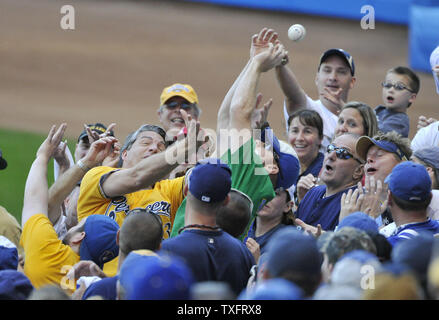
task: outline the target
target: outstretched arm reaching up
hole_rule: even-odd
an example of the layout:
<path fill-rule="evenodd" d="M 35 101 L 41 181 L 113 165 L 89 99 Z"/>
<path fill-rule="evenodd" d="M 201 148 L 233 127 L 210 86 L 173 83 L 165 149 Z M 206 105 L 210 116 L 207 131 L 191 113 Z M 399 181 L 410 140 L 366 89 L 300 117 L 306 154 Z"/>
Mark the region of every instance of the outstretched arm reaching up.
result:
<path fill-rule="evenodd" d="M 253 57 L 266 50 L 269 48 L 269 43 L 275 44 L 278 38 L 278 35 L 273 29 L 263 28 L 259 33 L 252 36 L 250 50 L 250 56 L 249 60 L 227 93 L 221 105 L 218 113 L 217 130 L 218 134 L 221 129 L 230 129 L 230 125 L 231 113 L 230 109 L 231 103 L 237 87 L 248 68 Z"/>
<path fill-rule="evenodd" d="M 287 63 L 289 59 L 285 57 L 284 63 L 276 67 L 276 74 L 279 85 L 285 97 L 285 103 L 288 114 L 290 115 L 306 105 L 306 94 L 300 85 L 293 71 L 289 68 Z"/>
<path fill-rule="evenodd" d="M 63 137 L 67 125 L 63 122 L 56 130 L 56 126 L 52 126 L 48 135 L 37 151 L 36 158 L 32 164 L 26 181 L 22 214 L 22 228 L 30 217 L 31 218 L 35 214 L 43 213 L 42 214 L 48 215 L 48 193 L 47 170 L 47 166 L 49 161 L 53 156 L 59 145 Z"/>

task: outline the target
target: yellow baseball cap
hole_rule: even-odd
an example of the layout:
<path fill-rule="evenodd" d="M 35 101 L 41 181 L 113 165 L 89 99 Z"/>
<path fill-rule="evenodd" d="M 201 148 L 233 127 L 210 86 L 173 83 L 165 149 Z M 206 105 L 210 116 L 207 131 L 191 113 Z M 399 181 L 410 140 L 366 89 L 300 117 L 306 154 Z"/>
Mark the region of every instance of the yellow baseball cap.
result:
<path fill-rule="evenodd" d="M 191 103 L 198 103 L 198 97 L 194 89 L 190 85 L 186 84 L 183 84 L 177 83 L 165 88 L 164 88 L 160 97 L 160 104 L 163 105 L 166 101 L 175 96 L 179 96 L 182 97 Z"/>

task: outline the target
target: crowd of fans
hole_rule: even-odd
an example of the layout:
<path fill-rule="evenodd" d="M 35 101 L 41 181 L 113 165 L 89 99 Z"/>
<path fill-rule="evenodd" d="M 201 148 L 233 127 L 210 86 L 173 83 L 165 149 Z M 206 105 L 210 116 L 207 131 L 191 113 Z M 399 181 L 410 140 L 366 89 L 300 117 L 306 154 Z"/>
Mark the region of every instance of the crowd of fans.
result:
<path fill-rule="evenodd" d="M 328 49 L 319 59 L 315 81 L 319 98 L 314 100 L 303 90 L 291 67 L 294 63 L 273 29 L 264 28 L 252 37 L 249 59 L 219 105 L 216 132 L 203 128 L 198 97 L 192 85 L 177 83 L 162 89 L 157 124 L 148 123 L 135 130 L 122 142 L 115 132 L 115 124 L 90 123 L 79 135 L 73 156 L 63 139 L 67 124 L 54 125 L 37 151 L 26 181 L 20 225 L 4 208 L 0 206 L 0 299 L 59 300 L 149 300 L 156 299 L 195 300 L 199 299 L 252 300 L 326 300 L 437 299 L 439 290 L 439 242 L 435 239 L 439 232 L 439 122 L 434 117 L 420 116 L 417 128 L 410 128 L 407 109 L 414 106 L 420 89 L 419 77 L 409 67 L 389 66 L 382 83 L 382 104 L 373 108 L 366 103 L 349 99 L 349 93 L 356 83 L 356 71 L 353 56 L 343 49 Z M 270 99 L 265 103 L 258 90 L 260 78 L 273 70 L 285 98 L 283 106 L 276 111 Z M 268 112 L 284 113 L 288 141 L 278 139 L 267 121 Z M 439 46 L 431 55 L 432 71 L 439 89 Z M 49 186 L 47 179 L 48 162 L 54 160 L 55 182 Z M 7 163 L 0 151 L 0 169 L 7 169 Z M 408 135 L 415 130 L 414 138 L 410 141 Z"/>

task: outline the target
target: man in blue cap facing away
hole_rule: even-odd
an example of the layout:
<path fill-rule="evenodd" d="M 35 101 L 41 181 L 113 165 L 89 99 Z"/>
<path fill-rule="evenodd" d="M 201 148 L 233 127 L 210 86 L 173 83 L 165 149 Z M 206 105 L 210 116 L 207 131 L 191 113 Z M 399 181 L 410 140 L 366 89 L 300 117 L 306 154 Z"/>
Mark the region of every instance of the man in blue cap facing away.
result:
<path fill-rule="evenodd" d="M 424 166 L 410 161 L 406 161 L 395 166 L 391 173 L 385 180 L 389 187 L 388 200 L 388 207 L 391 213 L 397 228 L 393 234 L 387 239 L 393 246 L 402 240 L 414 238 L 424 231 L 435 234 L 439 234 L 439 223 L 427 217 L 427 208 L 430 203 L 432 197 L 430 176 Z"/>
<path fill-rule="evenodd" d="M 246 285 L 251 267 L 255 264 L 253 256 L 243 243 L 222 230 L 216 225 L 216 216 L 219 209 L 227 204 L 231 187 L 231 171 L 228 165 L 215 158 L 209 158 L 199 162 L 193 169 L 188 179 L 187 196 L 185 226 L 179 230 L 178 236 L 163 241 L 161 251 L 181 257 L 190 268 L 197 282 L 206 281 L 222 281 L 228 283 L 237 296 Z"/>

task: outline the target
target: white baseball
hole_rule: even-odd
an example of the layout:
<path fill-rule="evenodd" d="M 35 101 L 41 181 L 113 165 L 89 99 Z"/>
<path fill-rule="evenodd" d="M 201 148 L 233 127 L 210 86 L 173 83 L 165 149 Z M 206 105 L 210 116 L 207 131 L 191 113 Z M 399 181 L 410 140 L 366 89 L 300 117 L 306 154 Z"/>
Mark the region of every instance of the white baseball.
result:
<path fill-rule="evenodd" d="M 290 40 L 295 41 L 300 41 L 304 38 L 306 34 L 306 30 L 304 26 L 300 24 L 293 24 L 288 30 L 288 36 Z"/>

